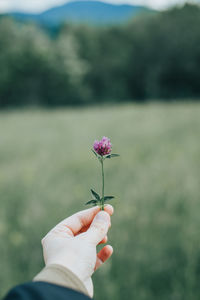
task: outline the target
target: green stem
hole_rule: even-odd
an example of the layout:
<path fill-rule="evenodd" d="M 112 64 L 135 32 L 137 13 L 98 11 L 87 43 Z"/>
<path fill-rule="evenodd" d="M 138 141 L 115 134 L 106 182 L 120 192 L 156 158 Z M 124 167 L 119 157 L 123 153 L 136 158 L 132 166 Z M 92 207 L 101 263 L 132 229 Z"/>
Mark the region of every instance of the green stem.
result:
<path fill-rule="evenodd" d="M 103 159 L 101 160 L 102 172 L 102 197 L 101 210 L 104 210 L 104 172 Z"/>

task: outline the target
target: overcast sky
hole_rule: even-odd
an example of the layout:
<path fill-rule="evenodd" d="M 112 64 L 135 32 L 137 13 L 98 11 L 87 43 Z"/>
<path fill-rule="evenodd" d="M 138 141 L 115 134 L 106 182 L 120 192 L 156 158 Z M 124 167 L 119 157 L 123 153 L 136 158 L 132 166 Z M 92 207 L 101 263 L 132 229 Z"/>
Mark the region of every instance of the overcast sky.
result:
<path fill-rule="evenodd" d="M 22 11 L 37 12 L 42 11 L 51 7 L 60 5 L 70 1 L 64 0 L 0 0 L 0 10 L 1 12 L 12 11 Z M 158 9 L 162 9 L 175 4 L 180 4 L 185 2 L 185 0 L 107 0 L 101 1 L 106 2 L 118 4 L 125 3 L 149 6 Z"/>

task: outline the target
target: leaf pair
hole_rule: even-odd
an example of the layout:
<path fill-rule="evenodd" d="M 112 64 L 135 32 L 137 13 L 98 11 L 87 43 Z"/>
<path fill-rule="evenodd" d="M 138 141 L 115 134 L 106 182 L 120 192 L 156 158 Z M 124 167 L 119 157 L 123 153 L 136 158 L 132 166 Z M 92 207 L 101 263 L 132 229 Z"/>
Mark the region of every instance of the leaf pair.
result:
<path fill-rule="evenodd" d="M 92 151 L 99 160 L 102 161 L 102 159 L 105 160 L 103 159 L 110 158 L 108 159 L 120 156 L 119 154 L 109 154 L 102 156 L 97 153 L 92 149 Z"/>
<path fill-rule="evenodd" d="M 93 204 L 91 205 L 95 206 L 99 204 L 101 204 L 103 199 L 101 198 L 99 194 L 92 189 L 91 188 L 91 192 L 95 199 L 93 199 L 89 201 L 84 205 L 86 205 Z M 114 198 L 114 196 L 104 196 L 104 202 L 108 201 Z"/>

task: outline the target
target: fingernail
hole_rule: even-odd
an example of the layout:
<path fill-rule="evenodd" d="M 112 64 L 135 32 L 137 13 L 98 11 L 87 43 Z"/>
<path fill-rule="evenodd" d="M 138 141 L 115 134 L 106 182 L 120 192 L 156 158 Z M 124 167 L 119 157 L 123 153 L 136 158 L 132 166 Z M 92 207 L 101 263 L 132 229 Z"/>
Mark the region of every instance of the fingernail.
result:
<path fill-rule="evenodd" d="M 112 205 L 108 204 L 105 204 L 105 209 L 107 207 L 108 208 L 109 207 L 111 211 L 111 216 L 114 212 L 114 209 Z"/>
<path fill-rule="evenodd" d="M 113 247 L 111 245 L 107 245 L 107 248 L 111 248 L 110 249 L 113 253 Z"/>

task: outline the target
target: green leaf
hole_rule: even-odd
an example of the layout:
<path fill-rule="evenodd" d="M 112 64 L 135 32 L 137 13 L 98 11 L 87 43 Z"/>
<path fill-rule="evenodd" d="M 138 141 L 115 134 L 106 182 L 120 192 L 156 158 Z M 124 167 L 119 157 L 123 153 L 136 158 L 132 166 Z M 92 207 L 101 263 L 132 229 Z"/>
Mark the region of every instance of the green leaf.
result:
<path fill-rule="evenodd" d="M 96 205 L 97 204 L 97 200 L 93 199 L 84 204 L 87 205 L 92 204 Z"/>
<path fill-rule="evenodd" d="M 114 157 L 119 157 L 121 155 L 117 154 L 111 154 L 111 158 Z"/>
<path fill-rule="evenodd" d="M 104 198 L 104 202 L 106 202 L 111 200 L 116 197 L 112 196 L 105 196 Z M 101 200 L 102 202 L 102 197 Z"/>
<path fill-rule="evenodd" d="M 111 155 L 109 154 L 107 155 L 106 156 L 105 154 L 104 159 L 109 158 L 111 158 Z"/>
<path fill-rule="evenodd" d="M 110 158 L 109 159 L 113 157 L 117 157 L 121 155 L 118 154 L 109 154 L 103 157 L 106 159 L 106 158 Z"/>
<path fill-rule="evenodd" d="M 92 149 L 91 150 L 98 159 L 101 163 L 102 161 L 102 156 L 97 153 Z"/>
<path fill-rule="evenodd" d="M 98 155 L 92 148 L 91 151 L 96 155 L 94 156 L 98 157 Z"/>
<path fill-rule="evenodd" d="M 94 197 L 99 201 L 100 201 L 100 197 L 98 193 L 97 193 L 92 189 L 91 188 L 91 192 Z"/>
<path fill-rule="evenodd" d="M 104 196 L 104 201 L 113 199 L 114 198 L 116 197 L 112 196 Z"/>

